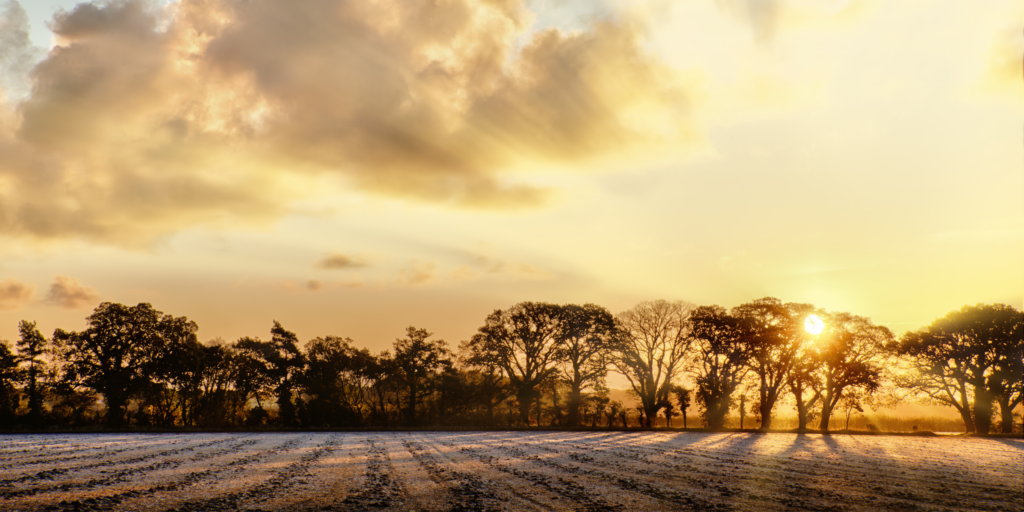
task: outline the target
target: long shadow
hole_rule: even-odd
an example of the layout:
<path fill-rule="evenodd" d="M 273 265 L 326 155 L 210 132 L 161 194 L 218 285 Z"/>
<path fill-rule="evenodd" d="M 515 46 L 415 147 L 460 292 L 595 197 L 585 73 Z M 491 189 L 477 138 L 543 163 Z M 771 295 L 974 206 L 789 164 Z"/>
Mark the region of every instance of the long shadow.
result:
<path fill-rule="evenodd" d="M 1024 451 L 1024 438 L 1020 439 L 994 438 L 991 439 L 991 440 L 1015 449 L 1017 450 Z"/>

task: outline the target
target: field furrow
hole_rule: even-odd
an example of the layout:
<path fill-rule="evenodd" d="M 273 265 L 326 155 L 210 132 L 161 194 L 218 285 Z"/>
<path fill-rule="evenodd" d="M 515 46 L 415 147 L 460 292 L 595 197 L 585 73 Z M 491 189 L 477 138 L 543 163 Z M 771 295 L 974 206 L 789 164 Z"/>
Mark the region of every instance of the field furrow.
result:
<path fill-rule="evenodd" d="M 647 432 L 399 432 L 111 435 L 56 435 L 0 436 L 0 510 L 13 512 L 106 510 L 179 512 L 217 510 L 301 511 L 426 511 L 546 511 L 583 512 L 713 510 L 781 511 L 786 510 L 1017 511 L 1024 502 L 1024 439 L 1001 439 L 826 435 Z"/>

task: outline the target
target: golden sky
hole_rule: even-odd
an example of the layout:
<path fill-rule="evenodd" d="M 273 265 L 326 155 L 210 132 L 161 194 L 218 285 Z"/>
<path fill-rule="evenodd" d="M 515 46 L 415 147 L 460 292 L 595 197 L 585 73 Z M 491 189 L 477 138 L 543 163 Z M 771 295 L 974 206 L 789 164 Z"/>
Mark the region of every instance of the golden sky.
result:
<path fill-rule="evenodd" d="M 0 10 L 0 337 L 14 341 L 19 319 L 38 320 L 41 330 L 80 329 L 98 301 L 150 302 L 159 310 L 198 321 L 201 339 L 267 336 L 274 318 L 304 339 L 334 333 L 381 351 L 409 325 L 426 328 L 453 344 L 469 338 L 490 311 L 522 301 L 594 302 L 616 312 L 658 297 L 731 307 L 766 295 L 865 316 L 902 334 L 965 304 L 1003 302 L 1021 309 L 1024 286 L 1024 5 L 1018 0 L 601 0 L 247 0 L 112 1 L 87 4 L 3 0 Z"/>

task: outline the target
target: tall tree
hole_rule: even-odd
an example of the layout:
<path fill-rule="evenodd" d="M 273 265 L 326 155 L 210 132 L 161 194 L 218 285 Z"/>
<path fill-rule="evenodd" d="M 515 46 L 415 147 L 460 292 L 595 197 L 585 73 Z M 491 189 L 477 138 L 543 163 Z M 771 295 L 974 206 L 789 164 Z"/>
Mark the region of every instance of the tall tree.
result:
<path fill-rule="evenodd" d="M 12 428 L 15 422 L 17 406 L 20 399 L 15 384 L 20 378 L 20 374 L 17 357 L 6 340 L 0 340 L 0 429 Z"/>
<path fill-rule="evenodd" d="M 580 410 L 583 403 L 583 392 L 602 383 L 607 373 L 608 359 L 617 331 L 614 316 L 604 308 L 593 304 L 577 305 L 569 304 L 562 306 L 558 337 L 561 341 L 557 359 L 561 370 L 562 378 L 569 388 L 569 395 L 567 405 L 567 424 L 572 427 L 580 426 Z"/>
<path fill-rule="evenodd" d="M 155 361 L 163 342 L 160 324 L 163 314 L 147 303 L 130 306 L 105 301 L 99 305 L 87 319 L 89 328 L 80 332 L 67 332 L 58 328 L 53 335 L 53 342 L 61 360 L 66 363 L 66 381 L 94 390 L 102 395 L 107 407 L 106 419 L 108 426 L 119 427 L 123 424 L 127 402 L 135 394 L 152 382 Z"/>
<path fill-rule="evenodd" d="M 406 393 L 405 417 L 408 425 L 417 425 L 417 407 L 424 394 L 431 391 L 436 380 L 444 370 L 452 366 L 451 353 L 444 340 L 427 340 L 434 334 L 411 326 L 406 329 L 406 337 L 395 341 L 394 345 L 395 355 L 393 359 L 397 379 L 402 383 Z"/>
<path fill-rule="evenodd" d="M 827 432 L 832 413 L 845 394 L 860 388 L 872 393 L 879 387 L 885 346 L 893 341 L 894 335 L 887 327 L 874 325 L 869 319 L 847 313 L 826 314 L 825 327 L 817 342 L 816 356 L 821 362 L 821 371 L 824 377 L 821 419 L 821 429 Z"/>
<path fill-rule="evenodd" d="M 993 321 L 998 324 L 996 330 L 1010 332 L 995 346 L 996 360 L 993 366 L 993 375 L 988 378 L 992 394 L 999 405 L 1002 433 L 1012 433 L 1014 420 L 1013 410 L 1024 401 L 1024 311 L 1018 311 L 1015 316 L 1011 310 L 996 314 L 999 318 Z"/>
<path fill-rule="evenodd" d="M 806 314 L 813 310 L 813 306 L 805 304 L 783 304 L 778 298 L 766 297 L 733 308 L 732 312 L 735 317 L 741 319 L 745 334 L 745 341 L 750 353 L 748 364 L 758 381 L 758 412 L 761 419 L 760 430 L 771 429 L 772 419 L 772 412 L 782 393 L 788 377 L 793 367 L 797 363 L 801 348 L 807 336 L 803 324 Z"/>
<path fill-rule="evenodd" d="M 491 360 L 502 369 L 514 390 L 518 402 L 520 422 L 528 426 L 531 407 L 540 396 L 538 388 L 541 383 L 550 378 L 558 371 L 555 364 L 561 345 L 559 337 L 561 314 L 561 308 L 555 304 L 531 302 L 523 302 L 504 310 L 496 310 L 491 313 L 470 342 L 471 349 L 483 360 Z"/>
<path fill-rule="evenodd" d="M 690 336 L 696 343 L 698 352 L 694 359 L 696 370 L 696 400 L 704 413 L 705 424 L 711 429 L 721 429 L 724 425 L 724 420 L 732 404 L 732 395 L 748 372 L 747 361 L 749 357 L 749 351 L 745 343 L 740 321 L 720 306 L 702 306 L 695 309 L 690 317 L 691 329 Z"/>
<path fill-rule="evenodd" d="M 296 425 L 296 408 L 293 397 L 297 384 L 297 379 L 305 365 L 305 358 L 298 346 L 298 339 L 295 334 L 283 328 L 276 319 L 271 330 L 272 337 L 271 341 L 262 341 L 257 338 L 242 338 L 236 342 L 235 347 L 244 356 L 258 363 L 257 369 L 267 380 L 276 398 L 278 408 L 279 420 L 283 426 L 291 427 Z"/>
<path fill-rule="evenodd" d="M 352 339 L 335 336 L 317 337 L 306 344 L 307 366 L 302 378 L 304 390 L 309 397 L 309 415 L 311 426 L 358 426 L 362 421 L 361 407 L 363 402 L 363 392 L 357 373 L 360 360 L 360 356 L 369 356 L 352 346 Z"/>
<path fill-rule="evenodd" d="M 1010 306 L 1002 304 L 979 304 L 975 306 L 966 306 L 935 321 L 927 327 L 905 334 L 899 342 L 891 345 L 895 354 L 908 358 L 916 371 L 914 377 L 901 379 L 903 384 L 922 393 L 933 400 L 955 407 L 960 413 L 967 431 L 987 434 L 991 429 L 992 405 L 999 391 L 1004 389 L 1003 372 L 997 371 L 1003 351 L 1019 344 L 1022 331 L 1021 313 Z M 1021 378 L 1020 373 L 1010 376 L 1011 381 Z"/>
<path fill-rule="evenodd" d="M 201 345 L 201 375 L 196 403 L 190 408 L 188 424 L 212 427 L 225 426 L 234 422 L 237 418 L 239 410 L 243 408 L 247 397 L 243 398 L 232 387 L 235 354 L 231 346 L 223 344 L 219 339 Z"/>
<path fill-rule="evenodd" d="M 495 426 L 495 409 L 515 392 L 509 380 L 504 374 L 500 363 L 501 359 L 497 352 L 489 351 L 485 349 L 486 338 L 479 336 L 474 336 L 471 340 L 462 342 L 459 349 L 461 364 L 465 367 L 467 378 L 472 380 L 475 400 L 484 407 L 484 423 L 488 426 Z"/>
<path fill-rule="evenodd" d="M 175 412 L 183 425 L 191 425 L 191 411 L 197 401 L 203 373 L 203 348 L 197 337 L 198 325 L 184 317 L 174 317 L 166 314 L 160 321 L 161 343 L 155 359 L 153 376 L 158 380 L 158 395 L 167 411 L 161 422 L 165 426 L 171 426 Z"/>
<path fill-rule="evenodd" d="M 643 302 L 616 316 L 622 333 L 616 338 L 613 360 L 615 366 L 628 380 L 632 389 L 640 399 L 646 427 L 651 427 L 659 409 L 667 401 L 675 379 L 678 375 L 692 343 L 689 319 L 694 306 L 687 302 L 658 300 Z"/>
<path fill-rule="evenodd" d="M 45 370 L 46 362 L 43 357 L 47 349 L 47 339 L 38 331 L 36 322 L 30 322 L 23 320 L 18 324 L 20 337 L 17 343 L 18 357 L 20 363 L 27 366 L 25 373 L 28 401 L 28 412 L 27 421 L 30 425 L 38 426 L 42 423 L 43 401 L 43 391 L 41 387 L 42 376 Z"/>

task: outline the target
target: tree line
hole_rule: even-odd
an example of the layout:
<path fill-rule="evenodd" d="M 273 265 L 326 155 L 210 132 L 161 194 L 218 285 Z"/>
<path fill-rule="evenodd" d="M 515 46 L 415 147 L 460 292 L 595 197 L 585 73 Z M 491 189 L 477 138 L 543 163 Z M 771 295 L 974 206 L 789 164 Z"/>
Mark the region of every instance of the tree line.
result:
<path fill-rule="evenodd" d="M 795 407 L 800 430 L 831 430 L 836 414 L 848 416 L 866 404 L 916 399 L 952 406 L 960 413 L 966 432 L 1014 431 L 1014 410 L 1024 399 L 1024 313 L 1004 304 L 966 306 L 902 337 L 864 317 L 766 297 L 730 309 L 661 300 L 644 302 L 615 316 L 602 306 L 524 302 L 490 313 L 474 335 L 454 348 L 423 328 L 411 327 L 388 350 L 375 354 L 344 337 L 327 335 L 302 342 L 276 320 L 267 339 L 244 337 L 232 342 L 199 342 L 196 322 L 159 311 L 149 304 L 102 303 L 87 317 L 88 327 L 81 331 L 56 330 L 46 338 L 33 322 L 21 320 L 16 345 L 0 343 L 0 429 L 189 427 L 352 428 L 652 427 L 680 416 L 686 429 L 690 407 L 698 409 L 701 428 L 722 429 L 730 411 L 768 431 L 781 404 Z M 610 398 L 606 379 L 612 370 L 624 376 L 638 404 L 632 408 Z"/>

